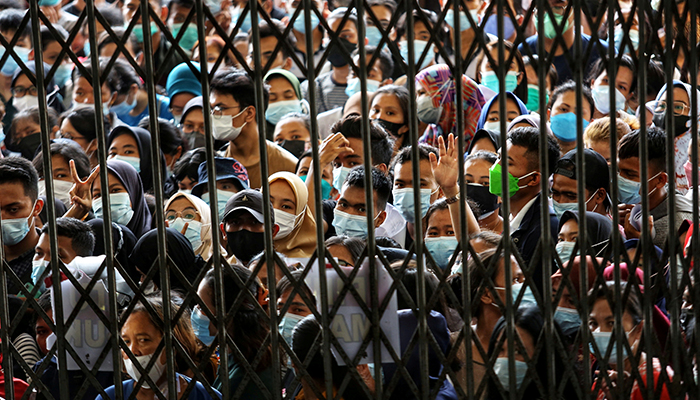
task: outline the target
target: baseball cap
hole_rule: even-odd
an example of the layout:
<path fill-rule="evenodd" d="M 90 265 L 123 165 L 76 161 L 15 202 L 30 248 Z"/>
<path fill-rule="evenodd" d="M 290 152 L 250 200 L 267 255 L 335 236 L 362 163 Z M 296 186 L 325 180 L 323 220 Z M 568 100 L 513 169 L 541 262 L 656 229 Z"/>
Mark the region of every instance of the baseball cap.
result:
<path fill-rule="evenodd" d="M 605 189 L 609 200 L 609 188 L 610 176 L 609 167 L 604 157 L 595 151 L 583 148 L 586 167 L 585 186 L 589 188 L 597 189 L 601 188 Z M 559 159 L 554 170 L 554 174 L 558 174 L 577 181 L 577 162 L 576 158 L 578 149 L 573 149 Z"/>
<path fill-rule="evenodd" d="M 226 221 L 232 213 L 242 210 L 249 212 L 259 223 L 264 223 L 263 208 L 263 200 L 262 193 L 253 189 L 246 189 L 237 193 L 228 200 L 226 204 L 222 221 Z M 274 213 L 271 212 L 272 221 L 274 224 Z"/>
<path fill-rule="evenodd" d="M 249 179 L 247 171 L 243 165 L 233 158 L 216 157 L 214 158 L 215 164 L 216 180 L 233 179 L 239 183 L 239 190 L 249 189 Z M 198 184 L 192 188 L 192 194 L 200 198 L 208 182 L 207 161 L 203 161 L 199 166 L 198 171 Z"/>

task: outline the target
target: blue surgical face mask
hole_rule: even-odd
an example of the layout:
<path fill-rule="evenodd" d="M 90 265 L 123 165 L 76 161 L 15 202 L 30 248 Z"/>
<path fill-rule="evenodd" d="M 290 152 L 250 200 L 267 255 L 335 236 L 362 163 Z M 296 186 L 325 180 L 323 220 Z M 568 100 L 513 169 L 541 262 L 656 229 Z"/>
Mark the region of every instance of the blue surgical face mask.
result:
<path fill-rule="evenodd" d="M 334 218 L 332 224 L 335 228 L 338 235 L 345 235 L 352 237 L 364 238 L 368 235 L 367 216 L 353 215 L 334 208 Z"/>
<path fill-rule="evenodd" d="M 623 177 L 618 174 L 618 195 L 620 203 L 629 204 L 636 204 L 641 203 L 641 195 L 639 194 L 641 186 L 641 182 L 636 182 Z"/>
<path fill-rule="evenodd" d="M 287 312 L 282 318 L 278 327 L 280 335 L 284 338 L 287 343 L 291 346 L 292 342 L 292 334 L 294 327 L 305 317 Z"/>
<path fill-rule="evenodd" d="M 381 41 L 382 36 L 380 31 L 379 30 L 376 26 L 371 26 L 367 25 L 365 29 L 365 35 L 368 40 L 368 42 L 367 46 L 378 46 L 380 41 Z"/>
<path fill-rule="evenodd" d="M 348 80 L 345 92 L 349 97 L 361 91 L 361 82 L 359 78 L 355 77 Z M 379 81 L 367 79 L 366 84 L 367 91 L 368 93 L 372 92 L 376 92 L 379 88 L 381 82 Z"/>
<path fill-rule="evenodd" d="M 501 122 L 499 121 L 488 121 L 490 122 L 485 122 L 483 128 L 487 130 L 495 132 L 500 134 L 501 130 Z"/>
<path fill-rule="evenodd" d="M 292 113 L 302 113 L 302 102 L 299 100 L 288 100 L 284 101 L 281 101 L 270 103 L 265 113 L 266 120 L 275 126 L 285 115 Z"/>
<path fill-rule="evenodd" d="M 347 176 L 350 172 L 352 168 L 342 167 L 337 167 L 333 169 L 333 186 L 336 190 L 340 191 L 345 180 Z"/>
<path fill-rule="evenodd" d="M 528 84 L 528 98 L 526 106 L 529 111 L 533 112 L 537 112 L 539 108 L 540 92 L 539 86 L 535 84 Z M 545 92 L 545 105 L 549 102 L 549 96 L 545 88 L 544 94 Z"/>
<path fill-rule="evenodd" d="M 207 346 L 209 346 L 213 343 L 215 339 L 215 335 L 211 335 L 209 330 L 210 322 L 209 318 L 203 313 L 201 311 L 199 307 L 195 307 L 192 311 L 191 316 L 191 324 L 194 331 L 195 335 L 201 342 Z"/>
<path fill-rule="evenodd" d="M 603 358 L 608 349 L 612 336 L 612 332 L 606 332 L 594 331 L 592 334 L 594 340 L 597 345 L 601 355 Z M 619 348 L 617 346 L 617 341 L 614 341 L 608 361 L 608 363 L 613 364 L 617 364 Z M 628 358 L 629 354 L 627 352 L 626 347 L 622 346 L 622 353 L 623 360 Z M 629 341 L 629 334 L 636 329 L 637 325 L 629 331 L 625 332 L 625 339 Z M 592 343 L 588 346 L 590 346 L 590 350 L 593 354 L 594 350 Z"/>
<path fill-rule="evenodd" d="M 534 295 L 531 290 L 529 284 L 525 289 L 522 300 L 521 299 L 520 305 L 521 307 L 530 304 L 535 305 L 537 304 Z M 515 302 L 519 294 L 523 287 L 523 283 L 516 283 L 512 285 L 512 294 L 513 302 Z M 505 287 L 495 287 L 495 289 L 501 290 L 505 291 Z"/>
<path fill-rule="evenodd" d="M 425 123 L 434 124 L 439 123 L 440 117 L 442 113 L 442 107 L 435 107 L 430 96 L 423 96 L 418 98 L 417 103 L 417 115 L 419 120 Z"/>
<path fill-rule="evenodd" d="M 442 269 L 446 269 L 458 245 L 458 242 L 455 236 L 442 236 L 438 237 L 427 237 L 424 239 L 425 245 L 438 267 Z"/>
<path fill-rule="evenodd" d="M 302 10 L 299 15 L 294 21 L 293 25 L 293 29 L 299 32 L 299 33 L 306 34 L 305 21 L 305 12 L 306 11 Z M 313 10 L 310 12 L 310 16 L 312 29 L 316 29 L 316 27 L 321 23 L 318 16 Z M 296 12 L 296 9 L 292 8 L 289 13 L 290 17 Z"/>
<path fill-rule="evenodd" d="M 498 357 L 494 363 L 493 370 L 506 391 L 509 390 L 510 385 L 509 366 L 509 359 L 506 357 Z M 514 359 L 516 376 L 515 379 L 517 388 L 519 389 L 523 382 L 528 369 L 527 363 Z"/>
<path fill-rule="evenodd" d="M 621 51 L 623 36 L 624 32 L 621 25 L 616 25 L 614 29 L 614 46 L 618 53 L 622 52 Z M 630 29 L 628 35 L 633 48 L 634 52 L 638 52 L 639 42 L 639 31 L 635 29 Z M 625 54 L 630 54 L 629 44 L 625 42 L 624 51 Z"/>
<path fill-rule="evenodd" d="M 112 105 L 109 109 L 110 111 L 118 116 L 123 116 L 129 114 L 135 107 L 137 103 L 136 100 L 136 96 L 134 96 L 131 103 L 128 102 L 128 97 L 123 100 L 120 104 Z"/>
<path fill-rule="evenodd" d="M 563 215 L 566 211 L 574 211 L 578 210 L 578 203 L 560 203 L 553 199 L 552 200 L 552 205 L 555 213 L 558 219 L 561 219 Z"/>
<path fill-rule="evenodd" d="M 48 267 L 49 262 L 43 259 L 39 260 L 32 260 L 32 266 L 31 279 L 34 286 L 40 286 L 38 294 L 43 293 L 46 289 L 45 284 L 42 280 L 40 283 L 40 279 L 43 273 Z"/>
<path fill-rule="evenodd" d="M 550 127 L 555 136 L 563 142 L 572 142 L 576 140 L 577 134 L 577 119 L 576 114 L 570 112 L 568 113 L 558 114 L 550 117 Z M 584 131 L 590 123 L 584 119 L 582 121 L 583 127 Z"/>
<path fill-rule="evenodd" d="M 414 188 L 404 188 L 402 189 L 393 189 L 394 205 L 408 223 L 412 223 L 415 221 Z M 430 205 L 431 189 L 420 189 L 421 207 L 421 219 L 425 216 Z"/>
<path fill-rule="evenodd" d="M 563 263 L 569 262 L 572 256 L 576 244 L 577 243 L 573 242 L 562 241 L 556 244 L 556 251 L 560 258 Z"/>
<path fill-rule="evenodd" d="M 0 71 L 3 75 L 9 76 L 13 76 L 15 71 L 19 66 L 15 59 L 10 55 L 5 62 Z M 28 63 L 29 54 L 32 50 L 23 47 L 15 46 L 13 49 L 17 55 L 24 64 Z M 0 47 L 0 58 L 4 55 L 5 51 L 5 47 Z"/>
<path fill-rule="evenodd" d="M 56 84 L 61 88 L 65 87 L 66 84 L 70 81 L 72 72 L 74 65 L 72 64 L 60 64 L 57 69 L 54 75 L 53 79 Z"/>
<path fill-rule="evenodd" d="M 139 173 L 141 172 L 140 162 L 140 158 L 138 157 L 124 156 L 118 155 L 114 155 L 111 159 L 122 161 L 127 163 L 130 165 Z"/>
<path fill-rule="evenodd" d="M 500 85 L 498 77 L 495 71 L 482 71 L 481 74 L 481 84 L 496 93 L 500 92 Z M 516 71 L 508 71 L 505 76 L 505 90 L 509 92 L 514 92 L 518 85 L 518 79 L 519 73 Z"/>
<path fill-rule="evenodd" d="M 197 250 L 201 246 L 202 242 L 201 237 L 201 232 L 202 224 L 200 221 L 192 220 L 187 223 L 188 225 L 187 229 L 184 234 L 187 239 L 191 243 L 193 250 Z M 169 223 L 169 227 L 181 233 L 186 222 L 182 218 L 178 217 L 173 222 Z"/>
<path fill-rule="evenodd" d="M 592 95 L 596 109 L 603 114 L 608 114 L 612 111 L 624 111 L 626 102 L 626 99 L 622 93 L 617 89 L 615 89 L 615 106 L 614 110 L 611 110 L 609 98 L 610 92 L 610 85 L 599 85 L 592 88 Z"/>
<path fill-rule="evenodd" d="M 224 213 L 226 204 L 228 200 L 236 193 L 234 192 L 217 189 L 217 200 L 218 212 L 220 219 L 223 218 Z M 210 205 L 210 198 L 208 192 L 201 195 L 201 199 L 208 205 Z"/>
<path fill-rule="evenodd" d="M 331 184 L 324 179 L 321 179 L 322 189 L 322 198 L 323 200 L 330 199 L 330 195 L 333 187 L 332 188 Z M 300 176 L 301 180 L 305 182 L 308 176 L 309 175 L 307 175 Z"/>
<path fill-rule="evenodd" d="M 415 71 L 417 72 L 429 65 L 434 58 L 434 44 L 431 43 L 429 47 L 427 41 L 417 40 L 413 40 L 414 48 L 414 57 Z M 400 54 L 402 58 L 407 64 L 409 63 L 408 54 L 408 45 L 407 41 L 403 40 L 399 42 L 400 50 Z M 418 63 L 426 48 L 428 48 L 428 50 L 423 61 L 420 65 Z"/>
<path fill-rule="evenodd" d="M 179 44 L 182 49 L 186 51 L 191 51 L 194 45 L 198 40 L 198 33 L 196 25 L 190 22 L 185 31 L 182 38 L 180 39 Z M 183 26 L 183 23 L 173 23 L 171 27 L 172 34 L 174 38 L 176 38 Z"/>
<path fill-rule="evenodd" d="M 28 217 L 21 217 L 23 218 L 9 219 L 2 219 L 1 225 L 3 241 L 5 245 L 10 246 L 16 245 L 24 239 L 30 230 Z M 32 226 L 34 221 L 32 216 Z"/>
<path fill-rule="evenodd" d="M 110 212 L 112 221 L 121 225 L 127 225 L 133 216 L 134 212 L 132 208 L 128 193 L 117 193 L 113 194 L 110 194 Z M 92 202 L 92 207 L 96 218 L 104 219 L 104 216 L 102 206 L 102 198 L 95 198 Z"/>
<path fill-rule="evenodd" d="M 474 27 L 468 18 L 464 11 L 460 11 L 459 15 L 460 19 L 460 30 L 465 31 Z M 454 9 L 448 9 L 445 16 L 445 21 L 453 30 L 455 29 L 454 22 Z M 474 24 L 478 24 L 478 9 L 471 10 L 470 8 L 469 12 L 474 22 Z"/>
<path fill-rule="evenodd" d="M 239 19 L 243 18 L 242 24 L 239 29 L 239 33 L 248 33 L 252 26 L 251 13 L 250 9 L 246 12 L 245 17 L 240 17 L 243 12 L 243 7 L 239 7 L 234 13 L 231 20 L 231 26 L 235 26 L 238 22 Z"/>
<path fill-rule="evenodd" d="M 555 312 L 554 317 L 555 322 L 557 322 L 564 333 L 571 333 L 576 331 L 580 328 L 581 324 L 581 320 L 577 310 L 563 307 L 557 307 Z"/>

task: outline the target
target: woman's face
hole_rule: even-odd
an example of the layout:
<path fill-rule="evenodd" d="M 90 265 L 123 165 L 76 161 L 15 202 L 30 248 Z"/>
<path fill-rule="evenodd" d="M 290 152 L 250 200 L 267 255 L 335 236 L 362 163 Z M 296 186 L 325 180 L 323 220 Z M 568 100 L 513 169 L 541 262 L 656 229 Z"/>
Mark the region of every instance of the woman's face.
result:
<path fill-rule="evenodd" d="M 523 78 L 524 74 L 520 71 L 517 63 L 513 57 L 513 60 L 509 66 L 508 71 L 509 72 L 511 71 L 519 73 L 517 80 L 517 83 L 520 84 Z M 481 72 L 490 71 L 494 71 L 495 66 L 490 63 L 488 57 L 484 57 L 481 66 Z M 495 62 L 498 62 L 499 57 L 498 52 L 498 48 L 494 47 L 490 52 L 491 56 Z M 505 49 L 505 59 L 510 58 L 510 51 L 507 49 Z"/>
<path fill-rule="evenodd" d="M 296 93 L 293 86 L 290 81 L 285 78 L 281 77 L 276 77 L 271 79 L 267 82 L 269 86 L 269 104 L 275 103 L 281 101 L 298 100 Z"/>
<path fill-rule="evenodd" d="M 71 123 L 69 119 L 67 118 L 63 120 L 60 129 L 60 137 L 63 138 L 69 139 L 74 141 L 83 148 L 83 150 L 87 152 L 87 150 L 90 146 L 90 144 L 95 140 L 90 141 L 78 132 Z"/>
<path fill-rule="evenodd" d="M 349 250 L 345 246 L 337 244 L 337 245 L 328 246 L 327 249 L 331 256 L 337 259 L 340 266 L 354 267 L 354 260 Z"/>
<path fill-rule="evenodd" d="M 609 303 L 606 298 L 601 298 L 596 300 L 589 315 L 588 325 L 592 332 L 612 332 L 615 325 L 615 317 L 612 311 Z M 629 313 L 625 311 L 622 317 L 623 330 L 628 334 L 627 337 L 630 346 L 638 340 L 642 332 L 641 323 L 637 324 Z M 603 353 L 607 349 L 598 349 Z"/>
<path fill-rule="evenodd" d="M 211 314 L 216 314 L 216 310 L 214 302 L 213 293 L 207 285 L 207 280 L 202 280 L 199 285 L 197 292 L 198 295 L 206 306 L 213 313 Z M 218 331 L 214 323 L 210 321 L 209 330 L 210 335 L 215 335 Z"/>
<path fill-rule="evenodd" d="M 15 131 L 12 139 L 14 143 L 18 143 L 20 140 L 33 134 L 41 133 L 41 127 L 29 118 L 21 118 L 13 122 Z"/>
<path fill-rule="evenodd" d="M 488 186 L 490 182 L 489 173 L 492 164 L 485 160 L 477 159 L 469 160 L 465 163 L 465 179 L 467 183 L 473 183 L 480 184 L 484 186 Z M 487 139 L 486 141 L 490 143 Z"/>
<path fill-rule="evenodd" d="M 370 119 L 379 119 L 399 124 L 405 124 L 405 117 L 400 103 L 397 97 L 388 93 L 381 93 L 374 96 L 372 100 L 370 111 Z"/>
<path fill-rule="evenodd" d="M 193 204 L 185 196 L 181 196 L 170 203 L 165 211 L 166 219 L 170 224 L 177 218 L 182 218 L 188 220 L 192 220 L 196 221 L 201 222 L 201 218 L 199 214 Z"/>
<path fill-rule="evenodd" d="M 427 228 L 425 237 L 455 236 L 449 209 L 441 209 L 432 213 L 427 223 Z"/>
<path fill-rule="evenodd" d="M 74 84 L 73 91 L 73 100 L 75 104 L 94 104 L 94 100 L 93 89 L 88 80 L 83 77 L 79 77 Z M 112 93 L 106 83 L 102 87 L 102 100 L 103 104 L 109 105 L 112 97 Z"/>
<path fill-rule="evenodd" d="M 288 182 L 280 178 L 269 185 L 270 191 L 270 200 L 272 203 L 273 208 L 296 216 L 297 203 L 296 205 L 296 197 L 291 187 Z"/>
<path fill-rule="evenodd" d="M 310 157 L 305 157 L 300 161 L 299 166 L 296 172 L 296 176 L 304 176 L 308 175 L 308 172 L 311 164 L 312 158 Z M 326 181 L 332 185 L 332 172 L 333 168 L 332 164 L 328 164 L 324 169 L 322 173 L 322 179 Z M 335 191 L 335 187 L 331 190 Z"/>
<path fill-rule="evenodd" d="M 203 135 L 205 131 L 204 124 L 204 119 L 203 112 L 201 108 L 197 108 L 189 111 L 184 119 L 182 120 L 181 125 L 182 131 L 186 134 L 190 134 L 197 133 Z"/>
<path fill-rule="evenodd" d="M 110 172 L 108 174 L 109 190 L 108 194 L 129 193 L 125 187 L 116 175 Z M 96 179 L 93 181 L 92 194 L 93 199 L 99 198 L 102 196 L 101 185 L 100 179 Z"/>
<path fill-rule="evenodd" d="M 576 242 L 579 233 L 578 230 L 578 222 L 572 218 L 567 221 L 562 227 L 558 235 L 558 242 Z"/>
<path fill-rule="evenodd" d="M 114 138 L 109 148 L 109 157 L 113 157 L 117 155 L 122 156 L 133 157 L 140 158 L 138 144 L 135 137 L 129 134 L 123 134 Z"/>
<path fill-rule="evenodd" d="M 138 311 L 130 315 L 121 330 L 121 336 L 127 346 L 136 357 L 153 354 L 156 350 L 163 337 L 163 332 L 152 323 L 146 312 Z M 162 363 L 165 363 L 166 353 L 161 351 L 160 355 Z M 122 351 L 123 359 L 128 359 L 126 353 Z"/>
<path fill-rule="evenodd" d="M 626 67 L 619 67 L 617 73 L 615 81 L 615 88 L 621 92 L 626 100 L 630 98 L 631 92 L 635 89 L 631 86 L 634 78 L 634 72 Z M 609 86 L 610 84 L 607 72 L 604 71 L 598 78 L 594 81 L 593 86 Z"/>
<path fill-rule="evenodd" d="M 506 113 L 507 122 L 506 127 L 512 121 L 516 118 L 521 115 L 520 109 L 515 101 L 511 98 L 507 98 L 506 103 Z M 500 101 L 494 101 L 491 106 L 487 115 L 487 122 L 500 122 Z"/>
<path fill-rule="evenodd" d="M 563 92 L 552 106 L 549 116 L 568 113 L 576 113 L 576 94 L 574 90 Z M 583 119 L 590 121 L 592 116 L 592 110 L 589 102 L 584 99 L 582 103 L 582 113 Z"/>
<path fill-rule="evenodd" d="M 523 283 L 525 279 L 521 269 L 518 264 L 515 258 L 512 255 L 510 264 L 511 270 L 511 276 L 512 280 L 509 285 Z M 506 278 L 504 263 L 502 258 L 499 262 L 498 270 L 496 275 L 493 281 L 496 288 L 505 288 L 507 283 Z M 506 290 L 496 290 L 499 296 L 501 301 L 505 304 L 505 298 Z"/>
<path fill-rule="evenodd" d="M 311 141 L 310 134 L 303 122 L 297 118 L 285 118 L 279 122 L 275 127 L 274 134 L 274 141 L 281 146 L 284 141 L 299 140 L 306 142 L 304 151 L 311 149 Z"/>

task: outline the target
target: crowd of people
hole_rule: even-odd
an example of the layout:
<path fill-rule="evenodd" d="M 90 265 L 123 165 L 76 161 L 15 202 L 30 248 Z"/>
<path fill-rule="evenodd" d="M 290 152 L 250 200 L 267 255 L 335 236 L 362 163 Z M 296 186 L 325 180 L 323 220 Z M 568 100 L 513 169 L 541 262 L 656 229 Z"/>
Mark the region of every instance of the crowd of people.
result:
<path fill-rule="evenodd" d="M 0 202 L 7 319 L 0 322 L 13 350 L 0 356 L 0 398 L 153 398 L 159 392 L 170 398 L 210 399 L 230 394 L 245 399 L 280 398 L 313 399 L 336 393 L 346 399 L 374 398 L 378 392 L 408 400 L 427 390 L 438 399 L 507 398 L 516 389 L 518 398 L 616 398 L 683 398 L 698 387 L 692 256 L 695 162 L 699 105 L 697 51 L 689 46 L 700 40 L 700 19 L 691 22 L 690 0 L 672 0 L 670 16 L 666 1 L 595 1 L 546 0 L 546 11 L 530 0 L 394 1 L 311 0 L 259 0 L 255 24 L 247 0 L 163 0 L 149 0 L 148 25 L 140 0 L 95 0 L 91 11 L 84 0 L 37 0 L 41 17 L 37 24 L 25 0 L 0 0 L 0 112 Z M 350 366 L 337 348 L 330 354 L 316 344 L 333 330 L 322 325 L 322 292 L 309 272 L 323 247 L 329 270 L 354 277 L 373 247 L 397 281 L 398 339 L 393 358 Z M 424 317 L 431 343 L 415 344 Z M 122 362 L 115 366 L 110 352 L 117 341 Z M 205 26 L 198 26 L 197 10 L 205 10 Z M 272 237 L 274 254 L 266 253 L 266 237 Z M 44 88 L 38 87 L 37 71 L 43 71 Z M 420 346 L 427 346 L 428 360 L 421 360 Z"/>

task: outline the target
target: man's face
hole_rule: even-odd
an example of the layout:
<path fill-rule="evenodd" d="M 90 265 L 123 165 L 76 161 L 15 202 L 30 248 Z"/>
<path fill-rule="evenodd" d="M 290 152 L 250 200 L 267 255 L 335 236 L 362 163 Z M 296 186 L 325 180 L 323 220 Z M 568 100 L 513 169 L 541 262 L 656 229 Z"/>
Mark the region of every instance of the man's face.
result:
<path fill-rule="evenodd" d="M 380 62 L 377 58 L 370 68 L 369 65 L 372 60 L 372 56 L 367 55 L 366 59 L 367 71 L 367 79 L 382 82 L 389 77 L 384 78 L 380 66 Z M 360 61 L 359 56 L 355 56 L 353 61 L 356 65 L 360 65 Z M 348 80 L 355 77 L 353 69 L 350 69 Z"/>
<path fill-rule="evenodd" d="M 175 116 L 181 116 L 186 105 L 192 98 L 197 97 L 193 93 L 181 92 L 171 97 L 169 106 L 171 113 Z"/>
<path fill-rule="evenodd" d="M 23 218 L 28 220 L 29 225 L 32 226 L 34 221 L 29 217 L 37 217 L 43 206 L 43 202 L 39 200 L 33 201 L 29 196 L 25 194 L 24 188 L 22 184 L 17 182 L 0 183 L 0 193 L 4 193 L 0 198 L 0 209 L 2 220 L 17 219 Z"/>
<path fill-rule="evenodd" d="M 287 313 L 293 314 L 305 317 L 311 314 L 311 312 L 299 294 L 295 292 L 295 295 L 291 303 L 287 309 Z M 286 291 L 278 298 L 277 305 L 278 312 L 281 310 L 287 301 L 293 289 L 290 289 Z"/>
<path fill-rule="evenodd" d="M 172 27 L 172 24 L 184 23 L 187 17 L 192 9 L 183 7 L 179 4 L 171 3 L 169 17 L 167 21 L 168 25 Z M 196 24 L 196 13 L 190 20 L 189 25 Z"/>
<path fill-rule="evenodd" d="M 53 333 L 52 329 L 49 326 L 43 318 L 38 317 L 35 324 L 35 338 L 38 345 L 43 355 L 47 355 L 48 351 L 46 340 L 49 335 Z M 45 311 L 49 318 L 52 318 L 52 309 Z"/>
<path fill-rule="evenodd" d="M 125 23 L 130 23 L 140 6 L 140 0 L 124 0 L 122 10 L 124 17 Z M 165 15 L 167 15 L 167 8 L 162 8 L 156 0 L 149 1 L 149 5 L 162 20 L 164 19 Z M 142 18 L 139 15 L 137 22 L 140 23 Z M 151 20 L 153 18 L 148 18 Z"/>
<path fill-rule="evenodd" d="M 336 209 L 352 215 L 365 216 L 367 215 L 367 209 L 364 188 L 351 187 L 346 184 L 344 184 L 342 188 L 340 197 L 336 205 Z M 376 192 L 373 193 L 374 211 L 375 216 L 377 216 L 382 212 L 378 209 Z M 375 218 L 375 227 L 379 226 L 381 223 L 377 224 L 379 218 Z"/>
<path fill-rule="evenodd" d="M 260 222 L 250 213 L 244 210 L 240 210 L 228 217 L 224 223 L 226 232 L 235 232 L 245 230 L 256 233 L 260 233 L 264 232 L 264 225 Z"/>
<path fill-rule="evenodd" d="M 637 182 L 640 182 L 640 165 L 638 157 L 629 157 L 631 158 L 618 159 L 618 169 L 621 177 Z"/>
<path fill-rule="evenodd" d="M 572 113 L 576 113 L 576 95 L 575 91 L 568 91 L 563 93 L 562 93 L 556 101 L 552 106 L 550 116 L 554 116 L 559 114 Z M 585 120 L 590 121 L 592 117 L 592 110 L 590 106 L 589 102 L 584 99 L 582 103 L 582 115 Z"/>
<path fill-rule="evenodd" d="M 351 153 L 349 152 L 340 154 L 333 162 L 334 167 L 341 167 L 352 168 L 356 166 L 363 165 L 364 161 L 363 154 L 363 143 L 361 139 L 357 138 L 347 138 L 349 145 L 348 147 L 354 151 Z"/>
<path fill-rule="evenodd" d="M 58 258 L 65 264 L 70 263 L 77 255 L 72 246 L 72 239 L 68 237 L 58 235 Z M 50 263 L 51 259 L 51 252 L 49 235 L 46 233 L 42 233 L 36 246 L 35 249 L 34 261 L 44 260 Z"/>
<path fill-rule="evenodd" d="M 508 172 L 515 177 L 519 178 L 534 171 L 530 168 L 530 163 L 526 155 L 527 150 L 525 147 L 512 145 L 511 141 L 507 141 L 508 164 Z M 524 181 L 519 183 L 521 186 L 528 183 Z M 503 160 L 499 160 L 499 164 L 503 165 Z"/>
<path fill-rule="evenodd" d="M 15 46 L 23 47 L 24 48 L 31 49 L 31 39 L 29 35 L 26 35 L 19 38 Z M 11 41 L 16 33 L 16 30 L 7 30 L 0 32 L 8 43 Z"/>
<path fill-rule="evenodd" d="M 245 112 L 241 113 L 241 111 L 249 111 L 254 109 L 250 107 L 244 110 L 232 95 L 219 93 L 215 91 L 212 91 L 210 97 L 210 103 L 212 111 L 220 111 L 222 115 L 229 115 L 234 116 L 232 123 L 233 127 L 240 127 L 247 122 L 251 122 L 254 118 L 254 114 L 250 112 Z"/>
<path fill-rule="evenodd" d="M 342 17 L 333 20 L 330 24 L 330 28 L 338 34 L 340 38 L 346 39 L 349 43 L 358 44 L 358 36 L 356 24 L 351 20 L 347 20 L 345 24 L 340 25 L 343 19 Z"/>
<path fill-rule="evenodd" d="M 284 68 L 285 60 L 281 47 L 275 55 L 274 51 L 278 43 L 278 38 L 273 35 L 260 39 L 259 46 L 261 53 L 261 68 L 265 67 L 270 59 L 273 58 L 272 64 L 271 64 L 269 69 L 280 68 Z M 254 50 L 252 42 L 249 46 L 247 58 L 247 63 L 251 69 L 255 69 Z"/>
<path fill-rule="evenodd" d="M 60 45 L 57 41 L 53 41 L 43 48 L 43 61 L 48 64 L 52 66 L 58 61 L 58 57 L 62 49 Z"/>
<path fill-rule="evenodd" d="M 420 174 L 420 189 L 430 189 L 431 193 L 431 197 L 430 199 L 431 205 L 439 196 L 438 186 L 435 180 L 429 160 L 421 160 L 419 164 Z M 394 189 L 410 188 L 414 187 L 413 180 L 412 161 L 410 161 L 405 163 L 396 165 L 394 169 Z"/>

